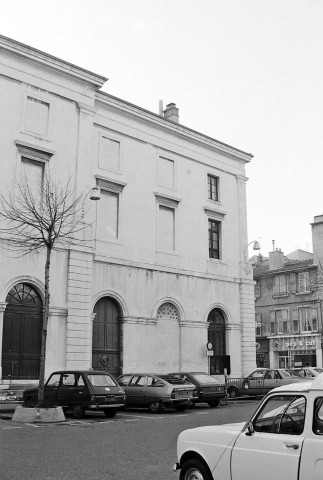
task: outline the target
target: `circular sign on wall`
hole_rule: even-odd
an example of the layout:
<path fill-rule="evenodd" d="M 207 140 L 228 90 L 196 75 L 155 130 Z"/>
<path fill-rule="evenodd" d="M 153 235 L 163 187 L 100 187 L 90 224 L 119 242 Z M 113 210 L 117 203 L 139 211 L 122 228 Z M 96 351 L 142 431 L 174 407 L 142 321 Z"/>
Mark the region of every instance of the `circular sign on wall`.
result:
<path fill-rule="evenodd" d="M 206 346 L 208 350 L 212 350 L 213 348 L 213 346 L 211 342 L 208 342 Z"/>

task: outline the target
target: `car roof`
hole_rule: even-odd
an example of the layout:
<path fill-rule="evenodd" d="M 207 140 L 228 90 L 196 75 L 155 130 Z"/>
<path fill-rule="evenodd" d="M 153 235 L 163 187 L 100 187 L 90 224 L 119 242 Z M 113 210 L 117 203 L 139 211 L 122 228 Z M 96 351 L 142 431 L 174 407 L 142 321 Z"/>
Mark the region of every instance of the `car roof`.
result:
<path fill-rule="evenodd" d="M 65 370 L 55 371 L 50 374 L 50 375 L 57 374 L 66 374 L 70 373 L 83 374 L 81 373 L 88 374 L 107 374 L 111 376 L 111 373 L 108 372 L 103 370 L 75 370 L 71 369 L 69 370 Z"/>
<path fill-rule="evenodd" d="M 304 382 L 295 383 L 289 384 L 275 388 L 270 393 L 274 392 L 287 391 L 295 391 L 300 392 L 311 391 L 316 390 L 323 391 L 323 373 L 321 373 L 313 380 L 308 379 L 308 381 Z"/>

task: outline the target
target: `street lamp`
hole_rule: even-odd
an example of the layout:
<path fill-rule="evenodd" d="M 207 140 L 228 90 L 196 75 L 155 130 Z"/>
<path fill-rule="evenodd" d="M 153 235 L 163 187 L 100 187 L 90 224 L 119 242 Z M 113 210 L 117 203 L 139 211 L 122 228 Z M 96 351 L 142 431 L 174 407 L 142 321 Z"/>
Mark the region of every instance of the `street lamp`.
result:
<path fill-rule="evenodd" d="M 84 210 L 85 202 L 88 196 L 89 196 L 90 200 L 97 201 L 101 199 L 100 192 L 100 187 L 96 186 L 94 187 L 92 187 L 84 197 L 82 205 L 82 219 L 84 216 L 85 212 Z"/>
<path fill-rule="evenodd" d="M 245 253 L 244 258 L 245 256 L 245 260 L 247 263 L 248 252 L 248 248 L 253 242 L 253 250 L 260 250 L 260 245 L 258 241 L 256 240 L 254 240 L 249 243 L 245 249 Z"/>

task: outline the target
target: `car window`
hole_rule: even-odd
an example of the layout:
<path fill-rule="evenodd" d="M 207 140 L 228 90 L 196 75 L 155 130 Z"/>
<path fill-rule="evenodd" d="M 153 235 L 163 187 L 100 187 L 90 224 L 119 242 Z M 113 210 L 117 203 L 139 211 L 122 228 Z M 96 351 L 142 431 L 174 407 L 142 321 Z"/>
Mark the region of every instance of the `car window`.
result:
<path fill-rule="evenodd" d="M 209 375 L 205 374 L 195 374 L 191 376 L 197 381 L 197 382 L 201 384 L 214 383 L 220 383 L 219 381 Z"/>
<path fill-rule="evenodd" d="M 147 386 L 157 387 L 161 387 L 165 385 L 159 378 L 151 376 L 147 376 Z"/>
<path fill-rule="evenodd" d="M 132 375 L 124 375 L 120 377 L 117 380 L 119 384 L 120 385 L 125 386 L 129 385 L 129 383 L 132 377 Z"/>
<path fill-rule="evenodd" d="M 277 395 L 269 398 L 257 416 L 253 421 L 254 430 L 257 432 L 263 432 L 279 434 L 284 434 L 299 435 L 303 432 L 305 416 L 306 399 L 302 396 L 288 395 Z"/>
<path fill-rule="evenodd" d="M 113 378 L 110 375 L 106 374 L 88 374 L 87 377 L 90 382 L 93 386 L 105 387 L 106 386 L 115 386 L 117 385 Z"/>
<path fill-rule="evenodd" d="M 264 375 L 264 379 L 273 379 L 274 377 L 274 373 L 273 371 L 269 371 Z"/>
<path fill-rule="evenodd" d="M 49 379 L 46 384 L 46 386 L 58 386 L 60 381 L 60 374 L 53 374 Z"/>
<path fill-rule="evenodd" d="M 144 386 L 145 382 L 146 375 L 134 375 L 131 380 L 129 384 L 129 385 L 134 386 Z"/>
<path fill-rule="evenodd" d="M 62 374 L 62 378 L 61 382 L 62 386 L 74 386 L 75 384 L 75 375 L 71 373 L 65 373 L 67 374 Z"/>
<path fill-rule="evenodd" d="M 323 435 L 323 397 L 317 397 L 314 403 L 313 418 L 312 429 L 314 434 L 319 435 Z"/>
<path fill-rule="evenodd" d="M 81 374 L 76 374 L 76 385 L 80 387 L 84 387 L 85 386 L 84 381 L 84 380 Z"/>
<path fill-rule="evenodd" d="M 264 373 L 266 372 L 262 371 L 256 371 L 252 372 L 249 376 L 249 378 L 264 378 Z"/>

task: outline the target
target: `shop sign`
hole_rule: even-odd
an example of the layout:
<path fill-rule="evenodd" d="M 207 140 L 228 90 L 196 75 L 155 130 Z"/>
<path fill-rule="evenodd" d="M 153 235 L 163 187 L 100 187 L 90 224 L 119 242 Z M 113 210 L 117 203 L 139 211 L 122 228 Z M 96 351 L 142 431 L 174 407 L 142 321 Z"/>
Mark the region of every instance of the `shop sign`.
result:
<path fill-rule="evenodd" d="M 295 341 L 290 342 L 286 342 L 286 347 L 291 347 L 296 348 L 297 346 L 301 347 L 308 346 L 315 346 L 315 340 L 306 341 L 300 340 L 302 341 L 295 342 Z"/>

